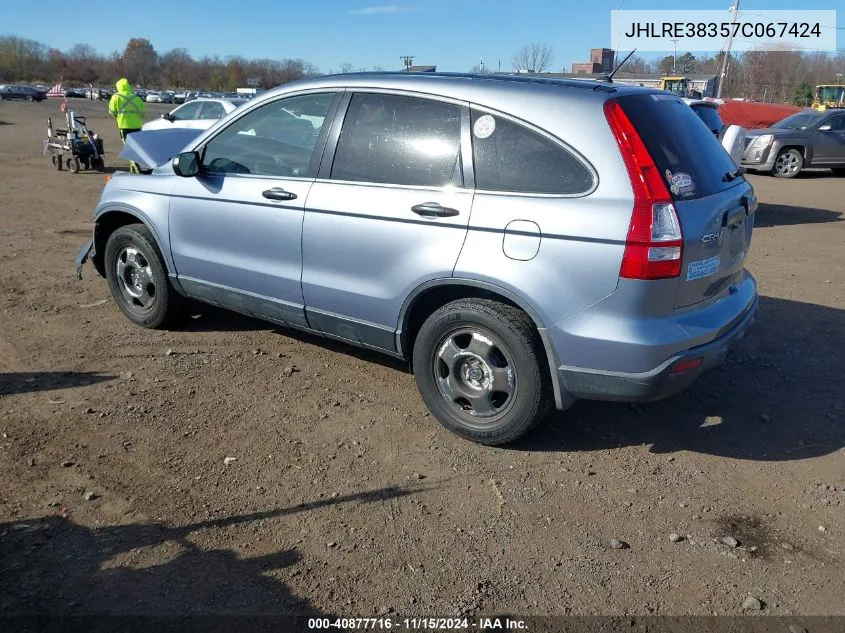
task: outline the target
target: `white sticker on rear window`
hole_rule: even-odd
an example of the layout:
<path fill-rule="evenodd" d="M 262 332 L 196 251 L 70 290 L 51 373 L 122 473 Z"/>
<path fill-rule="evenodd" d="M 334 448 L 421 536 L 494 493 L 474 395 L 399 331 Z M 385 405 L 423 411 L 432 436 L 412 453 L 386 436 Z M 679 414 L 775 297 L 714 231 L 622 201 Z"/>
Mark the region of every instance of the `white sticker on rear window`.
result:
<path fill-rule="evenodd" d="M 481 139 L 485 139 L 491 136 L 495 130 L 496 124 L 494 117 L 490 115 L 483 115 L 474 122 L 473 130 L 476 137 Z"/>
<path fill-rule="evenodd" d="M 688 266 L 688 270 L 686 280 L 689 281 L 706 277 L 714 274 L 719 270 L 720 262 L 720 256 L 717 255 L 708 259 L 690 262 Z"/>
<path fill-rule="evenodd" d="M 696 190 L 696 186 L 690 175 L 679 171 L 673 175 L 670 170 L 666 169 L 665 174 L 666 178 L 670 185 L 671 192 L 676 196 L 689 196 L 694 194 Z"/>

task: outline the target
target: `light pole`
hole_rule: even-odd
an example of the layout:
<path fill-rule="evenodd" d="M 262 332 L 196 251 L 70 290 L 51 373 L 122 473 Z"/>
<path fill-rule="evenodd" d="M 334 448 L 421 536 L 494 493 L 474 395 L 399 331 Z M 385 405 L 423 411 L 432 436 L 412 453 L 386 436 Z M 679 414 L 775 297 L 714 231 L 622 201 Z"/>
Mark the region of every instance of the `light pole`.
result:
<path fill-rule="evenodd" d="M 716 98 L 721 98 L 724 83 L 726 78 L 727 66 L 732 46 L 733 38 L 733 28 L 731 28 L 727 42 L 725 54 L 723 60 L 722 67 L 718 83 Z M 732 16 L 731 24 L 733 25 L 737 22 L 740 0 L 736 0 L 735 5 L 731 8 Z"/>
<path fill-rule="evenodd" d="M 677 56 L 677 45 L 678 39 L 672 39 L 673 45 L 673 68 L 672 70 L 673 74 L 676 74 Z"/>

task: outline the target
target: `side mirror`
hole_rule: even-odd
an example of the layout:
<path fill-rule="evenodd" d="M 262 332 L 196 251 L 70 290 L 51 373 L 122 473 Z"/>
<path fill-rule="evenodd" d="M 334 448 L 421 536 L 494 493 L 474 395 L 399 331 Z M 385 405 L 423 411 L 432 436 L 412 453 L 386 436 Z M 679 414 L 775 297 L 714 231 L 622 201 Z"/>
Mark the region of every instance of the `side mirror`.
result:
<path fill-rule="evenodd" d="M 196 176 L 199 172 L 200 164 L 198 152 L 193 151 L 189 152 L 184 152 L 176 156 L 173 160 L 173 169 L 176 174 L 182 177 L 191 177 Z"/>
<path fill-rule="evenodd" d="M 168 113 L 163 113 L 161 116 L 161 118 L 165 120 L 170 121 L 172 120 L 171 115 Z"/>
<path fill-rule="evenodd" d="M 827 131 L 831 130 L 831 125 L 829 124 L 823 124 L 817 128 L 819 132 L 820 131 Z"/>

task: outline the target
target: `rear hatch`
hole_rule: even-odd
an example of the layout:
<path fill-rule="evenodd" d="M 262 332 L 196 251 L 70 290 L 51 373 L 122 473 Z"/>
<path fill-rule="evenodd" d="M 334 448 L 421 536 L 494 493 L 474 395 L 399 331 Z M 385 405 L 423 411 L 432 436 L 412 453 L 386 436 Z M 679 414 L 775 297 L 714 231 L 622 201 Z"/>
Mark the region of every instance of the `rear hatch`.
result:
<path fill-rule="evenodd" d="M 683 237 L 683 258 L 674 307 L 680 308 L 715 299 L 743 274 L 744 264 L 751 241 L 756 200 L 752 188 L 742 175 L 736 174 L 737 167 L 709 128 L 687 104 L 671 94 L 640 94 L 621 96 L 618 101 L 638 133 L 652 158 L 664 177 L 680 221 Z"/>

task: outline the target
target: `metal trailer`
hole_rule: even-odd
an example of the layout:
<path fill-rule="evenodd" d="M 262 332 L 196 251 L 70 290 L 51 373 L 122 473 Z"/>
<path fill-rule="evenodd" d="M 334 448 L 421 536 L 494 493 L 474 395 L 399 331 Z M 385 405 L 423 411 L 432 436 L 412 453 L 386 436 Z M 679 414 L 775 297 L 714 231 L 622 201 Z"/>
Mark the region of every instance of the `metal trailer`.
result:
<path fill-rule="evenodd" d="M 53 166 L 59 171 L 66 169 L 72 173 L 77 173 L 82 169 L 102 172 L 105 166 L 103 157 L 104 151 L 102 139 L 96 134 L 90 131 L 86 124 L 86 118 L 82 116 L 76 116 L 72 109 L 65 112 L 67 129 L 54 129 L 51 118 L 47 118 L 47 138 L 44 143 L 44 154 L 50 153 Z"/>

